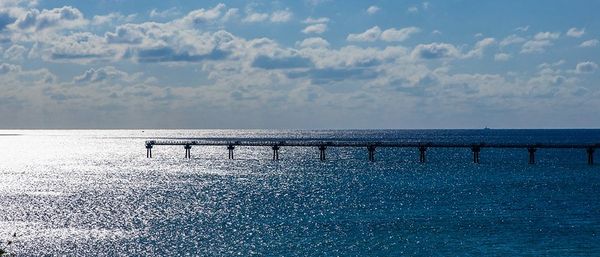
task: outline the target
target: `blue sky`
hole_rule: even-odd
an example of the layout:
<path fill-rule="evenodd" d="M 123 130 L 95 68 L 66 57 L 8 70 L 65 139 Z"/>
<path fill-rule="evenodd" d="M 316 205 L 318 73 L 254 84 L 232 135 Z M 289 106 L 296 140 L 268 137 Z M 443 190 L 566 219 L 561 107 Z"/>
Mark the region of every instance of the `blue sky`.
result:
<path fill-rule="evenodd" d="M 600 9 L 600 1 L 477 1 L 455 0 L 433 1 L 345 1 L 323 0 L 286 1 L 136 1 L 114 0 L 88 1 L 37 1 L 5 0 L 0 3 L 0 122 L 0 128 L 480 128 L 486 126 L 498 128 L 587 128 L 600 126 L 600 70 L 600 23 L 594 12 Z"/>

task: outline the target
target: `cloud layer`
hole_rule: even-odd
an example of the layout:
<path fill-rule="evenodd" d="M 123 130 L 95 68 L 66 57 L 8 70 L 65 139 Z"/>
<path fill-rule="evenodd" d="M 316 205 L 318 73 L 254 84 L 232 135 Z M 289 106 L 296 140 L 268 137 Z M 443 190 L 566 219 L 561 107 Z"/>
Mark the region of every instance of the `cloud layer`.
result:
<path fill-rule="evenodd" d="M 598 40 L 590 37 L 591 31 L 576 27 L 570 29 L 537 31 L 533 27 L 525 26 L 488 36 L 482 33 L 466 38 L 446 34 L 424 24 L 397 26 L 368 24 L 340 29 L 341 19 L 333 13 L 329 16 L 300 15 L 297 11 L 282 4 L 267 8 L 263 5 L 229 6 L 223 3 L 191 10 L 154 8 L 143 14 L 85 14 L 75 6 L 43 8 L 29 2 L 13 1 L 0 3 L 0 86 L 0 118 L 16 122 L 5 127 L 58 127 L 66 125 L 74 127 L 202 127 L 398 127 L 408 123 L 418 126 L 478 126 L 477 120 L 461 120 L 465 116 L 486 113 L 501 121 L 505 116 L 521 117 L 523 109 L 540 116 L 553 109 L 567 117 L 580 108 L 599 107 L 600 92 L 594 83 L 598 73 L 597 59 L 580 60 L 578 55 L 549 55 L 555 51 L 587 51 L 598 46 Z M 364 6 L 358 15 L 369 18 L 386 17 L 388 9 L 378 6 Z M 424 15 L 436 8 L 428 3 L 407 7 L 413 15 Z M 318 3 L 306 8 L 317 8 L 328 3 Z M 96 117 L 97 123 L 89 124 L 89 117 Z M 143 117 L 159 117 L 164 123 Z M 264 29 L 265 35 L 258 33 L 256 28 Z M 528 62 L 535 58 L 535 66 Z"/>

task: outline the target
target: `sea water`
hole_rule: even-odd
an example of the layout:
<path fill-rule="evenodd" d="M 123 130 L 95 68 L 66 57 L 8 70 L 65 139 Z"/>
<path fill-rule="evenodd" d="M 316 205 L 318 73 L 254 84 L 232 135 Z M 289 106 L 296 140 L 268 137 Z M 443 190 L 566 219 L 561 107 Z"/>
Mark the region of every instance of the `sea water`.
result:
<path fill-rule="evenodd" d="M 236 147 L 234 160 L 228 160 L 226 147 L 192 147 L 192 159 L 184 159 L 185 151 L 182 146 L 155 146 L 152 159 L 146 158 L 145 140 L 156 138 L 204 137 L 330 138 L 388 140 L 419 142 L 600 143 L 600 130 L 369 130 L 347 131 L 237 130 L 3 130 L 0 135 L 0 248 L 20 256 L 58 255 L 79 256 L 89 255 L 220 256 L 241 255 L 284 256 L 588 256 L 600 254 L 600 165 L 588 166 L 583 149 L 537 150 L 535 165 L 527 165 L 528 155 L 525 149 L 482 149 L 480 165 L 472 163 L 471 149 L 428 149 L 426 164 L 418 163 L 418 149 L 377 149 L 375 162 L 368 162 L 366 148 L 327 148 L 327 161 L 319 162 L 317 148 L 283 147 L 280 151 L 280 161 L 271 161 L 272 151 L 267 147 Z"/>

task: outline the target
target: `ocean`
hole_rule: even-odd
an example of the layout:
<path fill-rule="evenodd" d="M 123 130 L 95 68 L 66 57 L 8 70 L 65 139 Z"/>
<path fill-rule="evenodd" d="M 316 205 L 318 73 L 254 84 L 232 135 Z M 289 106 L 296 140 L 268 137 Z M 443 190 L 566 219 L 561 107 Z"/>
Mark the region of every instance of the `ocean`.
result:
<path fill-rule="evenodd" d="M 0 248 L 20 256 L 64 255 L 69 256 L 232 256 L 586 256 L 600 256 L 600 165 L 587 166 L 585 150 L 578 149 L 539 149 L 536 154 L 536 165 L 527 165 L 528 155 L 525 149 L 481 149 L 481 164 L 473 164 L 470 149 L 429 149 L 426 164 L 419 163 L 418 149 L 377 149 L 375 162 L 367 162 L 367 150 L 360 148 L 328 148 L 326 162 L 320 162 L 317 148 L 281 148 L 279 161 L 273 161 L 271 148 L 236 147 L 234 160 L 228 160 L 226 147 L 192 147 L 192 159 L 185 159 L 183 146 L 155 146 L 152 159 L 146 158 L 145 140 L 156 138 L 205 137 L 329 138 L 387 140 L 425 142 L 600 143 L 600 130 L 493 130 L 322 130 L 318 131 L 270 130 L 1 130 L 0 136 Z"/>

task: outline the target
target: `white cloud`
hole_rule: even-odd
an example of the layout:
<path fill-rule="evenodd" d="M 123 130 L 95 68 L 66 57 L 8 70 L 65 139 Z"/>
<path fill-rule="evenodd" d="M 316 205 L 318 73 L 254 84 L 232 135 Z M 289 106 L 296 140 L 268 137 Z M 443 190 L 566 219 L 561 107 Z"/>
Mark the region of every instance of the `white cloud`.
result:
<path fill-rule="evenodd" d="M 252 13 L 248 13 L 247 16 L 241 21 L 248 23 L 261 22 L 266 20 L 269 18 L 269 14 L 265 13 L 251 12 Z"/>
<path fill-rule="evenodd" d="M 251 67 L 258 68 L 268 70 L 291 69 L 295 69 L 299 68 L 301 69 L 313 67 L 312 62 L 309 58 L 299 55 L 294 52 L 285 51 L 281 51 L 274 54 L 264 53 L 266 54 L 260 54 L 254 57 L 251 63 Z"/>
<path fill-rule="evenodd" d="M 305 39 L 301 42 L 297 44 L 300 48 L 325 48 L 329 47 L 330 44 L 324 39 L 319 37 L 310 37 L 312 38 L 307 38 Z"/>
<path fill-rule="evenodd" d="M 585 29 L 583 28 L 579 29 L 572 27 L 574 28 L 570 28 L 567 32 L 567 36 L 572 37 L 578 38 L 584 35 L 585 33 Z"/>
<path fill-rule="evenodd" d="M 420 44 L 415 47 L 410 55 L 415 59 L 436 59 L 451 58 L 460 56 L 460 51 L 454 46 L 450 44 L 444 43 L 433 43 L 429 44 Z"/>
<path fill-rule="evenodd" d="M 37 120 L 56 120 L 56 124 L 72 124 L 73 119 L 41 118 L 30 115 L 45 110 L 70 116 L 77 112 L 84 113 L 82 120 L 88 120 L 90 115 L 101 113 L 112 119 L 119 117 L 113 109 L 120 109 L 131 113 L 125 117 L 147 117 L 139 110 L 162 117 L 185 120 L 190 113 L 200 115 L 198 119 L 213 120 L 217 126 L 235 126 L 223 120 L 236 120 L 236 124 L 276 126 L 251 113 L 261 113 L 282 123 L 297 120 L 300 127 L 306 121 L 298 113 L 308 116 L 311 111 L 320 111 L 328 121 L 331 117 L 363 119 L 358 124 L 368 124 L 399 110 L 414 110 L 417 106 L 426 113 L 452 119 L 465 116 L 459 110 L 468 111 L 476 107 L 517 113 L 522 106 L 546 101 L 552 104 L 568 100 L 568 95 L 559 99 L 553 96 L 573 86 L 573 78 L 580 80 L 580 89 L 595 90 L 585 76 L 576 77 L 574 71 L 540 73 L 540 77 L 533 79 L 526 69 L 508 75 L 459 73 L 448 59 L 483 55 L 496 40 L 483 38 L 470 49 L 444 43 L 421 44 L 409 50 L 398 45 L 361 47 L 352 45 L 332 48 L 327 40 L 319 37 L 312 37 L 297 41 L 295 46 L 279 45 L 276 38 L 243 39 L 221 29 L 221 24 L 213 26 L 212 22 L 223 22 L 228 13 L 236 14 L 238 10 L 221 7 L 216 15 L 209 15 L 210 9 L 164 23 L 154 22 L 121 25 L 102 36 L 87 32 L 80 32 L 79 26 L 69 31 L 50 31 L 58 33 L 45 33 L 43 40 L 20 42 L 18 37 L 11 43 L 23 45 L 46 60 L 92 64 L 77 68 L 86 71 L 73 78 L 54 79 L 50 72 L 38 71 L 34 79 L 29 78 L 33 73 L 15 75 L 22 68 L 11 64 L 0 64 L 1 84 L 5 86 L 0 97 L 0 115 L 7 117 L 5 105 L 11 96 L 24 101 L 27 106 L 39 106 L 22 119 Z M 106 64 L 137 69 L 134 62 L 163 62 L 160 72 L 182 72 L 181 80 L 146 83 L 140 80 L 131 80 L 132 76 Z M 377 32 L 354 34 L 360 40 L 402 41 L 413 34 L 392 28 L 382 31 Z M 304 24 L 325 26 L 312 33 L 327 30 L 327 18 L 307 18 Z M 5 43 L 4 59 L 17 55 L 22 48 Z M 578 63 L 578 72 L 589 72 L 599 69 L 591 63 Z M 544 35 L 539 37 L 530 37 L 531 41 L 552 43 L 554 35 Z M 512 52 L 496 53 L 494 59 L 498 61 L 509 59 Z M 108 24 L 108 17 L 90 19 L 92 23 Z M 182 74 L 192 69 L 208 76 L 195 81 L 198 73 Z M 56 82 L 42 85 L 26 82 L 41 79 Z M 224 119 L 224 111 L 236 110 L 234 116 Z M 442 62 L 422 62 L 421 59 L 442 59 Z M 397 114 L 407 119 L 412 111 Z M 123 126 L 140 126 L 126 120 Z M 30 95 L 45 96 L 42 100 L 33 99 Z M 33 90 L 22 90 L 23 85 L 31 86 Z M 330 85 L 347 87 L 330 90 Z M 273 14 L 269 13 L 266 21 L 272 21 Z M 483 70 L 489 70 L 488 64 L 482 63 Z M 507 46 L 520 40 L 512 38 Z M 373 112 L 382 114 L 373 119 Z M 86 86 L 75 87 L 75 83 Z"/>
<path fill-rule="evenodd" d="M 378 39 L 381 33 L 381 29 L 377 26 L 375 26 L 371 28 L 362 33 L 358 34 L 350 34 L 346 37 L 348 41 L 357 42 L 372 42 Z"/>
<path fill-rule="evenodd" d="M 160 11 L 156 9 L 152 9 L 149 14 L 150 17 L 153 18 L 166 18 L 173 17 L 181 14 L 177 7 L 173 7 L 171 8 Z"/>
<path fill-rule="evenodd" d="M 577 64 L 576 67 L 576 73 L 591 73 L 597 70 L 598 69 L 598 65 L 596 63 L 589 61 L 585 61 L 587 62 L 582 62 Z"/>
<path fill-rule="evenodd" d="M 95 83 L 119 79 L 127 79 L 129 75 L 125 72 L 118 70 L 114 67 L 110 66 L 105 66 L 107 67 L 103 67 L 96 69 L 92 68 L 88 70 L 84 73 L 80 75 L 73 78 L 73 82 L 78 83 Z"/>
<path fill-rule="evenodd" d="M 370 15 L 372 15 L 376 13 L 380 10 L 380 8 L 374 5 L 373 5 L 369 7 L 368 6 L 367 13 Z"/>
<path fill-rule="evenodd" d="M 540 53 L 545 52 L 546 48 L 553 45 L 552 41 L 557 39 L 561 36 L 559 32 L 538 32 L 533 38 L 533 39 L 526 42 L 522 45 L 521 53 Z"/>
<path fill-rule="evenodd" d="M 551 41 L 547 40 L 530 40 L 532 41 L 528 41 L 522 46 L 521 53 L 544 53 L 546 48 L 553 45 Z"/>
<path fill-rule="evenodd" d="M 21 71 L 21 66 L 11 64 L 7 63 L 1 63 L 0 66 L 0 75 L 3 75 L 14 72 L 18 72 Z"/>
<path fill-rule="evenodd" d="M 106 15 L 96 15 L 92 18 L 91 23 L 93 25 L 97 25 L 112 24 L 124 22 L 130 22 L 134 20 L 136 16 L 137 15 L 133 14 L 127 16 L 121 15 L 123 14 L 113 12 Z"/>
<path fill-rule="evenodd" d="M 105 33 L 104 37 L 106 41 L 110 44 L 139 44 L 143 43 L 145 38 L 145 34 L 151 31 L 157 30 L 161 27 L 156 24 L 146 23 L 141 24 L 126 24 L 116 27 L 115 32 L 109 32 Z"/>
<path fill-rule="evenodd" d="M 515 28 L 515 31 L 520 32 L 527 32 L 529 30 L 530 26 L 528 25 L 526 26 L 524 26 Z"/>
<path fill-rule="evenodd" d="M 184 23 L 191 25 L 202 25 L 206 23 L 215 21 L 220 18 L 223 12 L 226 7 L 226 5 L 222 3 L 218 3 L 215 7 L 208 9 L 203 8 L 191 11 L 186 16 L 181 19 Z"/>
<path fill-rule="evenodd" d="M 289 10 L 289 8 L 282 10 L 277 10 L 271 13 L 265 12 L 257 12 L 251 7 L 255 5 L 250 5 L 246 10 L 246 17 L 241 22 L 250 23 L 263 22 L 268 21 L 276 23 L 281 23 L 290 21 L 294 16 L 293 12 Z"/>
<path fill-rule="evenodd" d="M 327 24 L 323 24 L 313 24 L 308 26 L 301 31 L 305 34 L 312 34 L 310 33 L 320 34 L 324 33 L 327 29 Z"/>
<path fill-rule="evenodd" d="M 470 51 L 463 57 L 468 58 L 477 57 L 481 58 L 485 49 L 486 48 L 496 43 L 496 40 L 493 38 L 485 38 L 477 42 L 473 50 Z"/>
<path fill-rule="evenodd" d="M 310 34 L 312 33 L 316 34 L 320 34 L 324 33 L 327 29 L 328 28 L 327 24 L 330 20 L 329 18 L 325 17 L 315 18 L 309 17 L 302 21 L 302 23 L 306 24 L 310 24 L 302 30 L 302 33 L 306 34 Z"/>
<path fill-rule="evenodd" d="M 34 7 L 38 5 L 40 3 L 36 0 L 4 0 L 0 1 L 0 7 L 12 7 L 19 6 L 30 7 Z"/>
<path fill-rule="evenodd" d="M 122 15 L 118 13 L 109 13 L 111 14 L 103 15 L 95 15 L 92 20 L 91 24 L 94 25 L 100 25 L 112 23 L 112 22 L 115 18 L 117 19 L 121 17 L 122 17 Z"/>
<path fill-rule="evenodd" d="M 177 22 L 163 24 L 149 22 L 151 23 L 133 24 L 126 24 L 118 27 L 114 33 L 110 32 L 105 34 L 106 42 L 112 45 L 114 49 L 122 49 L 126 50 L 120 56 L 124 59 L 130 59 L 140 62 L 198 62 L 214 60 L 222 60 L 228 57 L 239 46 L 237 38 L 225 31 L 207 32 L 201 32 L 192 28 L 181 27 L 181 23 Z"/>
<path fill-rule="evenodd" d="M 239 9 L 237 8 L 232 8 L 228 10 L 227 11 L 224 15 L 223 14 L 222 21 L 226 22 L 234 18 L 235 17 L 237 17 L 239 13 Z"/>
<path fill-rule="evenodd" d="M 19 16 L 21 16 L 24 12 L 25 11 L 20 8 L 16 7 L 13 7 L 9 8 L 0 8 L 0 33 L 4 34 L 3 31 L 5 30 L 15 22 Z"/>
<path fill-rule="evenodd" d="M 48 61 L 85 63 L 103 60 L 103 61 L 114 60 L 118 54 L 118 49 L 112 47 L 106 42 L 105 38 L 99 36 L 88 32 L 79 32 L 64 36 L 60 36 L 56 35 L 47 39 L 45 48 L 38 50 L 41 52 L 42 58 Z"/>
<path fill-rule="evenodd" d="M 539 65 L 538 64 L 538 69 L 543 71 L 546 70 L 556 70 L 561 66 L 565 64 L 567 62 L 564 60 L 560 60 L 552 63 L 546 63 L 546 62 Z"/>
<path fill-rule="evenodd" d="M 407 10 L 407 12 L 412 13 L 418 13 L 419 11 L 419 6 L 415 5 L 410 7 Z M 423 2 L 421 5 L 422 10 L 424 10 L 424 11 L 429 9 L 431 5 L 429 2 Z"/>
<path fill-rule="evenodd" d="M 287 22 L 291 20 L 293 16 L 293 13 L 290 11 L 286 9 L 287 10 L 282 10 L 276 11 L 271 14 L 271 19 L 270 17 L 271 22 Z"/>
<path fill-rule="evenodd" d="M 4 52 L 4 58 L 10 60 L 20 60 L 24 59 L 25 53 L 27 52 L 27 48 L 26 48 L 23 46 L 16 44 L 15 44 L 10 47 Z"/>
<path fill-rule="evenodd" d="M 329 18 L 325 17 L 316 18 L 308 17 L 303 22 L 303 23 L 308 24 L 324 23 L 328 23 L 330 20 Z"/>
<path fill-rule="evenodd" d="M 511 57 L 511 55 L 506 53 L 498 53 L 494 55 L 494 60 L 499 61 L 506 61 L 510 59 Z"/>
<path fill-rule="evenodd" d="M 398 30 L 394 28 L 386 29 L 386 30 L 382 32 L 380 36 L 381 40 L 390 42 L 392 41 L 397 42 L 401 42 L 406 40 L 412 35 L 417 33 L 421 31 L 419 28 L 415 27 L 406 27 L 408 28 L 403 28 L 399 30 Z"/>
<path fill-rule="evenodd" d="M 526 41 L 526 39 L 513 34 L 503 39 L 499 44 L 502 47 L 504 47 L 509 45 L 522 43 Z"/>
<path fill-rule="evenodd" d="M 600 41 L 597 39 L 590 39 L 592 40 L 588 40 L 583 42 L 578 46 L 581 47 L 595 47 L 599 45 L 600 43 Z"/>
<path fill-rule="evenodd" d="M 559 38 L 560 37 L 560 33 L 558 32 L 538 32 L 534 37 L 535 40 L 555 40 Z"/>
<path fill-rule="evenodd" d="M 411 36 L 421 31 L 418 27 L 409 27 L 400 29 L 390 28 L 383 31 L 377 26 L 375 26 L 362 33 L 356 34 L 350 34 L 346 37 L 348 41 L 357 42 L 372 42 L 377 40 L 381 40 L 389 42 L 401 42 L 407 40 Z"/>
<path fill-rule="evenodd" d="M 481 40 L 476 43 L 476 48 L 483 48 L 491 45 L 496 43 L 496 40 L 493 38 L 489 37 Z"/>
<path fill-rule="evenodd" d="M 51 10 L 43 9 L 45 10 L 32 9 L 20 15 L 13 25 L 11 25 L 13 29 L 17 29 L 34 32 L 51 29 L 66 29 L 80 27 L 85 25 L 89 22 L 84 17 L 84 15 L 76 8 L 69 6 L 63 6 L 65 7 L 50 9 Z"/>

